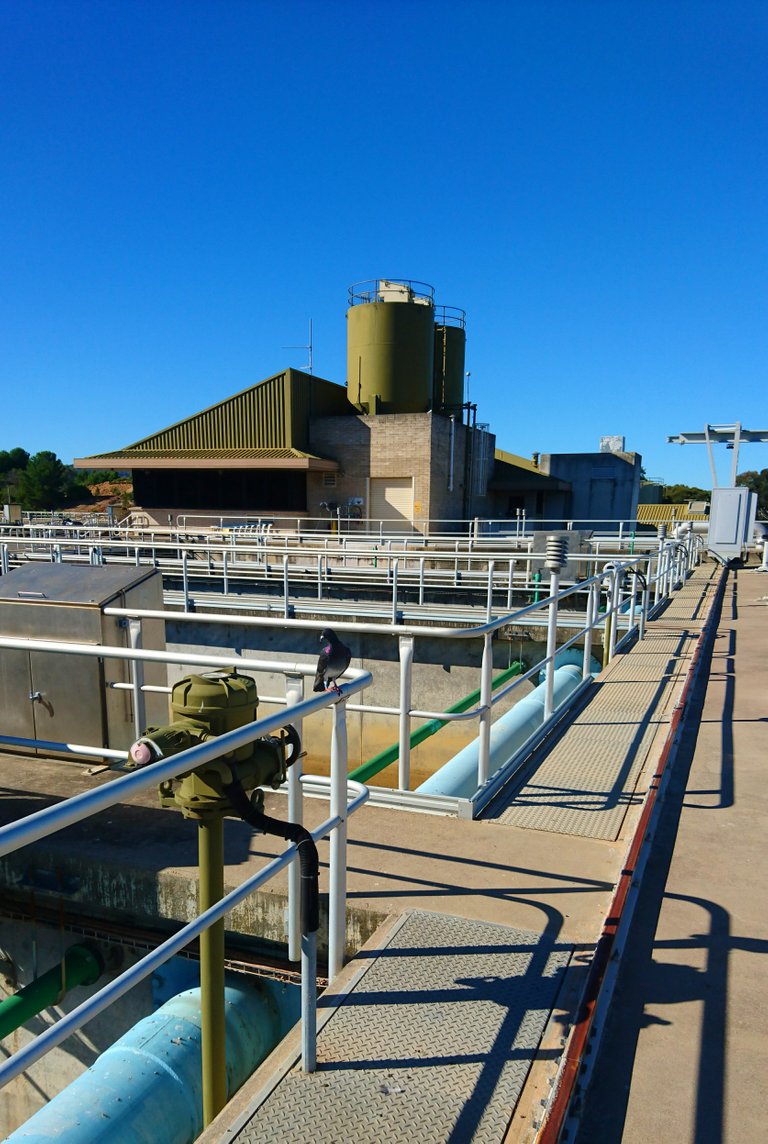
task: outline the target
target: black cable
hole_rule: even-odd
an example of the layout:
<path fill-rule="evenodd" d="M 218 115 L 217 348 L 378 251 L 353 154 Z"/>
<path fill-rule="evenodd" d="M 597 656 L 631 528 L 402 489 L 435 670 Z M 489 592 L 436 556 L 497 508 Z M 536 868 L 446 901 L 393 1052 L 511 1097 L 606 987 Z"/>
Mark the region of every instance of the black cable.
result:
<path fill-rule="evenodd" d="M 319 925 L 319 858 L 317 848 L 312 836 L 302 825 L 276 819 L 266 815 L 254 807 L 244 790 L 233 766 L 233 781 L 222 788 L 235 810 L 244 821 L 266 834 L 277 836 L 296 844 L 300 863 L 301 891 L 301 927 L 302 937 L 317 932 Z"/>

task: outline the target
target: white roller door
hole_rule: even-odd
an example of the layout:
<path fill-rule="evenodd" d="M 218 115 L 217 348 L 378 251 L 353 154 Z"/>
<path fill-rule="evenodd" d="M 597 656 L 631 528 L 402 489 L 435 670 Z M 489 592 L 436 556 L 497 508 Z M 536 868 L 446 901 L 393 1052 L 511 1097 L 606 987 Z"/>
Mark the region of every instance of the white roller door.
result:
<path fill-rule="evenodd" d="M 413 477 L 396 478 L 388 477 L 386 478 L 371 478 L 369 484 L 369 517 L 374 521 L 380 520 L 385 522 L 385 529 L 388 521 L 390 530 L 395 530 L 411 524 L 413 520 Z"/>

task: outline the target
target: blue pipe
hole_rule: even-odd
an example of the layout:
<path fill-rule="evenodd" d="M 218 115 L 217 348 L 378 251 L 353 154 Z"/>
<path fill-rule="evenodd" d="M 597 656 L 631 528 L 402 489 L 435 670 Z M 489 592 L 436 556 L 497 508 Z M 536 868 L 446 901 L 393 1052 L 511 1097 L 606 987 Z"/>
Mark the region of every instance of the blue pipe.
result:
<path fill-rule="evenodd" d="M 541 684 L 492 725 L 490 737 L 489 777 L 504 765 L 515 752 L 544 722 L 545 685 Z M 476 793 L 479 746 L 479 739 L 475 739 L 415 789 L 420 793 L 470 798 Z M 582 682 L 581 668 L 575 665 L 566 665 L 557 669 L 554 674 L 553 704 L 556 709 Z"/>
<path fill-rule="evenodd" d="M 6 1144 L 48 1144 L 65 1139 L 69 1144 L 191 1144 L 203 1131 L 200 989 L 190 989 L 172 998 L 154 1013 L 146 1017 L 100 1055 L 93 1065 L 6 1139 Z M 225 987 L 228 1098 L 232 1096 L 273 1048 L 279 1039 L 279 1016 L 274 999 L 257 985 Z"/>
<path fill-rule="evenodd" d="M 581 668 L 583 665 L 583 649 L 572 647 L 556 652 L 554 661 L 556 669 L 569 664 Z M 593 654 L 590 658 L 590 673 L 594 676 L 598 675 L 602 670 L 602 664 Z M 542 669 L 538 677 L 538 682 L 543 683 L 545 679 L 546 669 Z"/>

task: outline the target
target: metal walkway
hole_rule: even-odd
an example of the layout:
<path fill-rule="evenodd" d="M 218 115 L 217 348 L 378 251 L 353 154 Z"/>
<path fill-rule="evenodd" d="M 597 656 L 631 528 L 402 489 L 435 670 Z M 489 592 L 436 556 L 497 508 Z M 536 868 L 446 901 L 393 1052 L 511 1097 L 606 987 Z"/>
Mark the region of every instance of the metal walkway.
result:
<path fill-rule="evenodd" d="M 706 609 L 705 600 L 711 587 L 714 566 L 707 565 L 696 572 L 648 631 L 644 640 L 625 654 L 617 656 L 600 678 L 586 708 L 570 723 L 522 789 L 516 788 L 484 817 L 521 828 L 609 840 L 618 839 L 629 807 L 641 804 L 643 792 L 637 785 L 659 730 L 665 735 L 675 697 L 686 672 Z"/>
<path fill-rule="evenodd" d="M 425 910 L 420 906 L 386 923 L 320 1001 L 317 1073 L 301 1073 L 296 1031 L 263 1065 L 202 1136 L 198 1144 L 248 1144 L 265 1141 L 374 1144 L 384 1141 L 418 1141 L 422 1144 L 532 1140 L 537 1116 L 529 1073 L 536 1061 L 535 1101 L 539 1113 L 541 1060 L 553 1078 L 573 1003 L 560 989 L 594 950 L 601 917 L 575 942 L 549 926 L 540 932 Z M 529 778 L 482 822 L 453 824 L 475 830 L 478 863 L 487 856 L 490 839 L 507 839 L 512 884 L 522 885 L 513 849 L 526 849 L 524 836 L 539 831 L 573 836 L 558 860 L 583 862 L 574 846 L 604 847 L 629 831 L 636 820 L 650 767 L 658 753 L 714 588 L 715 566 L 698 568 L 679 594 L 673 614 L 669 609 L 650 625 L 645 640 L 615 658 L 599 680 L 589 703 L 529 772 Z M 401 829 L 420 835 L 419 819 L 411 815 Z M 617 878 L 621 867 L 621 845 L 611 847 Z M 424 879 L 423 865 L 413 852 L 410 866 Z M 525 1122 L 510 1131 L 513 1113 Z"/>
<path fill-rule="evenodd" d="M 348 994 L 330 1000 L 334 1010 L 318 1037 L 318 1071 L 304 1075 L 297 1061 L 275 1080 L 219 1139 L 250 1144 L 299 1140 L 330 1144 L 379 1144 L 383 1141 L 498 1141 L 502 1138 L 538 1045 L 571 951 L 553 947 L 542 935 L 417 910 L 405 917 L 383 947 L 372 954 Z"/>

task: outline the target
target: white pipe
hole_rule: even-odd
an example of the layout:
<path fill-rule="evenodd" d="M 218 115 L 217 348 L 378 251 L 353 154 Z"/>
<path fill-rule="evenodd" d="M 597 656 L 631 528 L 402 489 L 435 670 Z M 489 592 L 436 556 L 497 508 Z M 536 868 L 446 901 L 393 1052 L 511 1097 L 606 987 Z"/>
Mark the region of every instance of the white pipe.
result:
<path fill-rule="evenodd" d="M 397 622 L 397 606 L 398 584 L 398 577 L 399 561 L 395 558 L 392 568 L 392 603 L 391 622 L 394 626 Z"/>
<path fill-rule="evenodd" d="M 489 623 L 492 621 L 493 609 L 493 582 L 495 567 L 495 563 L 491 560 L 488 564 L 488 579 L 487 590 L 486 613 L 486 622 Z"/>
<path fill-rule="evenodd" d="M 117 778 L 107 784 L 81 793 L 0 828 L 0 857 L 86 818 L 163 782 L 199 767 L 283 727 L 287 721 L 285 711 L 281 710 L 268 716 L 230 731 L 211 740 Z M 329 705 L 328 695 L 324 693 L 306 699 L 299 707 L 299 716 L 306 716 Z M 371 673 L 361 671 L 358 680 L 343 686 L 347 694 L 362 690 L 372 682 Z M 346 740 L 344 736 L 344 763 L 346 767 Z M 341 704 L 336 700 L 332 705 L 336 710 Z M 346 769 L 342 775 L 346 782 Z"/>
<path fill-rule="evenodd" d="M 143 663 L 139 658 L 131 662 L 131 678 L 133 694 L 134 712 L 134 725 L 135 735 L 137 739 L 144 733 L 146 726 L 145 700 L 143 691 L 144 673 Z M 128 622 L 131 649 L 138 650 L 142 648 L 142 619 L 131 618 Z"/>
<path fill-rule="evenodd" d="M 414 638 L 406 635 L 398 639 L 400 666 L 399 723 L 398 785 L 401 790 L 410 790 L 410 714 L 412 698 L 412 670 L 414 651 Z"/>
<path fill-rule="evenodd" d="M 488 633 L 484 636 L 481 669 L 480 702 L 481 713 L 479 719 L 479 727 L 476 778 L 478 787 L 485 782 L 489 774 L 492 710 L 492 681 L 493 665 L 492 634 Z"/>
<path fill-rule="evenodd" d="M 333 980 L 343 968 L 346 940 L 346 849 L 347 835 L 346 812 L 347 770 L 347 738 L 344 703 L 341 699 L 332 705 L 334 719 L 331 746 L 331 817 L 339 820 L 331 833 L 330 844 L 329 885 L 328 958 L 329 979 Z"/>
<path fill-rule="evenodd" d="M 187 612 L 189 609 L 189 588 L 188 565 L 188 555 L 186 549 L 182 554 L 182 567 L 183 587 L 184 607 Z"/>
<path fill-rule="evenodd" d="M 554 707 L 554 675 L 555 671 L 554 660 L 556 645 L 558 610 L 557 596 L 559 591 L 560 574 L 559 570 L 552 570 L 550 574 L 550 602 L 548 612 L 548 620 L 546 654 L 547 661 L 546 668 L 544 713 L 544 719 L 550 718 Z"/>
<path fill-rule="evenodd" d="M 599 586 L 593 583 L 588 590 L 586 604 L 585 628 L 582 677 L 586 680 L 591 673 L 591 659 L 594 625 L 598 614 L 599 602 Z"/>
<path fill-rule="evenodd" d="M 288 871 L 288 924 L 287 928 L 289 961 L 296 962 L 303 954 L 301 938 L 300 911 L 301 883 L 299 859 L 294 859 Z M 291 823 L 303 824 L 303 804 L 301 778 L 303 767 L 301 752 L 299 757 L 289 766 L 287 776 L 288 798 L 288 818 Z M 300 704 L 304 698 L 304 676 L 296 674 L 290 674 L 285 676 L 286 712 Z M 291 720 L 297 731 L 302 740 L 303 721 L 300 717 Z"/>

